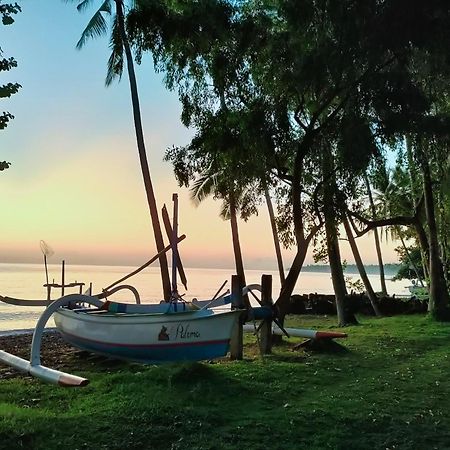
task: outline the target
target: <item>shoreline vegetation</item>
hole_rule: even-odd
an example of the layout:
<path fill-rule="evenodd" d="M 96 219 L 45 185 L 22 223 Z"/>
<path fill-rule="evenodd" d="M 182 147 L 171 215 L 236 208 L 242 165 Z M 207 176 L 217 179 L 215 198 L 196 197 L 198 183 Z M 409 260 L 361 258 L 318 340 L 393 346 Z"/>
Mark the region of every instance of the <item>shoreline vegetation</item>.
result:
<path fill-rule="evenodd" d="M 2 366 L 0 370 L 0 449 L 32 448 L 38 450 L 58 447 L 92 449 L 150 448 L 155 449 L 233 449 L 238 448 L 291 450 L 300 448 L 317 449 L 440 449 L 447 448 L 450 437 L 450 411 L 442 400 L 450 395 L 448 343 L 450 338 L 450 326 L 421 315 L 376 318 L 357 316 L 362 326 L 346 326 L 348 337 L 333 348 L 294 350 L 299 339 L 292 339 L 274 347 L 273 354 L 262 359 L 258 353 L 256 340 L 251 334 L 245 337 L 244 360 L 232 362 L 225 358 L 214 362 L 169 364 L 157 366 L 146 366 L 111 360 L 79 351 L 62 343 L 56 332 L 44 335 L 43 363 L 58 369 L 72 371 L 91 380 L 90 386 L 78 389 L 56 388 Z M 287 316 L 288 326 L 318 329 L 336 328 L 335 318 L 323 316 Z M 23 356 L 28 355 L 30 335 L 13 338 L 0 338 L 1 345 Z"/>
<path fill-rule="evenodd" d="M 313 265 L 306 265 L 302 268 L 302 272 L 330 273 L 331 273 L 330 265 L 311 264 Z M 396 275 L 400 267 L 400 264 L 384 264 L 384 271 L 386 276 L 392 276 Z M 364 265 L 365 270 L 367 274 L 374 275 L 380 275 L 379 265 Z M 358 267 L 354 264 L 348 264 L 345 270 L 345 274 L 352 274 L 359 275 Z"/>

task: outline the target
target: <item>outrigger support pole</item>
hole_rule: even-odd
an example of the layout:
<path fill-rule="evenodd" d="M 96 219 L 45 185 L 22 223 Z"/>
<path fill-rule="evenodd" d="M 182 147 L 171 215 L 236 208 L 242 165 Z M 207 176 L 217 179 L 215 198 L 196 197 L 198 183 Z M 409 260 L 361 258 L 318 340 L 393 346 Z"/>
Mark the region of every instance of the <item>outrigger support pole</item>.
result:
<path fill-rule="evenodd" d="M 44 381 L 66 387 L 73 387 L 84 386 L 88 384 L 90 380 L 42 366 L 40 359 L 40 352 L 42 337 L 46 324 L 53 313 L 61 307 L 73 303 L 79 303 L 84 302 L 99 307 L 103 306 L 103 302 L 97 298 L 78 294 L 70 294 L 55 301 L 47 307 L 39 319 L 36 326 L 33 334 L 31 350 L 30 362 L 16 356 L 0 350 L 0 361 L 22 372 L 28 373 Z"/>
<path fill-rule="evenodd" d="M 86 386 L 90 381 L 87 379 L 56 370 L 40 365 L 32 365 L 30 362 L 9 353 L 0 350 L 0 361 L 22 372 L 27 373 L 49 383 L 56 384 L 65 387 L 79 387 Z"/>

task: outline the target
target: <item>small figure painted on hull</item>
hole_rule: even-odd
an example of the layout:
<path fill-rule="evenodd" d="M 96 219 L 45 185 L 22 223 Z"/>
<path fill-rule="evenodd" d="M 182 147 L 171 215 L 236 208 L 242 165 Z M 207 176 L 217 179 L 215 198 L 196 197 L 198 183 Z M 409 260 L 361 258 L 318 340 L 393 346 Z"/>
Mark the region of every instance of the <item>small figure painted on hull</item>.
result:
<path fill-rule="evenodd" d="M 158 340 L 161 341 L 167 341 L 169 340 L 169 336 L 167 332 L 167 327 L 163 326 L 162 327 L 160 333 L 159 331 Z"/>

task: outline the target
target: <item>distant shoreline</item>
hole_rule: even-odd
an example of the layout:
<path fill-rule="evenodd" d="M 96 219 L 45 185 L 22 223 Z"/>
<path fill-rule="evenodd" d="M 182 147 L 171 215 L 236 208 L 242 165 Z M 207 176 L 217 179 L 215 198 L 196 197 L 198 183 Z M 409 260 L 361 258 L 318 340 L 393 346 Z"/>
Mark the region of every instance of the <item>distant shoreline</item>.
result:
<path fill-rule="evenodd" d="M 302 272 L 330 273 L 331 273 L 330 267 L 327 265 L 318 265 L 314 264 L 312 265 L 307 265 L 302 267 Z M 399 264 L 385 264 L 384 267 L 385 275 L 389 276 L 393 276 L 397 273 L 400 266 Z M 374 275 L 379 275 L 379 265 L 364 265 L 367 274 Z M 359 275 L 359 272 L 357 266 L 353 264 L 348 264 L 343 274 L 354 274 Z"/>
<path fill-rule="evenodd" d="M 329 265 L 311 264 L 303 265 L 301 272 L 316 273 L 331 273 Z M 134 268 L 139 265 L 127 264 L 94 264 L 66 263 L 66 266 L 118 267 L 125 267 Z M 41 265 L 43 268 L 42 262 L 0 262 L 0 267 L 15 266 L 39 266 L 35 269 L 40 269 Z M 385 275 L 392 276 L 398 272 L 400 265 L 390 263 L 384 265 Z M 213 267 L 185 266 L 186 269 L 215 270 L 233 271 L 234 267 Z M 374 275 L 379 275 L 379 266 L 374 264 L 364 265 L 367 274 Z M 344 274 L 354 274 L 359 275 L 359 272 L 355 264 L 348 264 L 345 270 Z M 246 270 L 259 271 L 267 270 L 275 272 L 278 271 L 276 267 L 262 269 L 247 267 Z M 59 266 L 60 262 L 51 262 L 48 266 Z M 285 272 L 287 273 L 289 269 L 286 267 Z"/>

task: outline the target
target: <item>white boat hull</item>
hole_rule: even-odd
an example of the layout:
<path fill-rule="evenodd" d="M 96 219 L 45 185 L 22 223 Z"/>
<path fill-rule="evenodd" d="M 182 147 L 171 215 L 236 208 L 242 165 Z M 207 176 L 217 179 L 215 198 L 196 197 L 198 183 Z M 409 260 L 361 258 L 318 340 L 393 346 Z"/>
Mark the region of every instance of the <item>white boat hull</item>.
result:
<path fill-rule="evenodd" d="M 197 360 L 209 359 L 224 356 L 228 351 L 231 334 L 240 312 L 232 311 L 218 313 L 210 310 L 192 311 L 164 314 L 118 314 L 107 312 L 99 312 L 95 313 L 61 308 L 54 313 L 54 320 L 58 329 L 66 340 L 71 344 L 82 349 L 117 358 L 146 363 L 156 363 L 170 361 Z"/>

